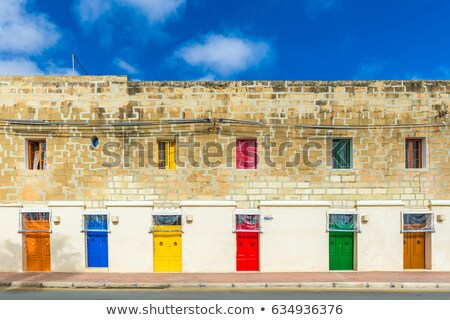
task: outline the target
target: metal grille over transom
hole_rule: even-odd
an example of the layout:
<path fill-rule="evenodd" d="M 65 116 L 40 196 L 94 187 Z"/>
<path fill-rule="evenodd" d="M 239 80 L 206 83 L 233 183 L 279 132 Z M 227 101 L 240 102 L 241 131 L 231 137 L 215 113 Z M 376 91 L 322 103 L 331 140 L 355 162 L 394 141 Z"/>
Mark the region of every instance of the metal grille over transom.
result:
<path fill-rule="evenodd" d="M 237 248 L 236 259 L 236 271 L 259 271 L 259 233 L 261 232 L 260 221 L 261 213 L 259 210 L 250 209 L 246 210 L 235 210 L 235 221 L 236 243 Z"/>

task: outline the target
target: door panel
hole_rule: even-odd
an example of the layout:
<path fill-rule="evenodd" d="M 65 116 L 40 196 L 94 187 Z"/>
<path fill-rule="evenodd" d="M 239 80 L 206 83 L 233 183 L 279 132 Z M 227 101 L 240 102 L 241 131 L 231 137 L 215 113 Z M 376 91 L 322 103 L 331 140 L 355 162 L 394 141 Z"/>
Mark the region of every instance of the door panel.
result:
<path fill-rule="evenodd" d="M 41 262 L 42 258 L 41 255 L 42 251 L 41 248 L 42 244 L 41 239 L 38 234 L 28 234 L 30 235 L 26 235 L 27 253 L 27 271 L 41 271 L 41 267 L 42 263 Z"/>
<path fill-rule="evenodd" d="M 412 240 L 411 239 L 412 233 L 404 233 L 403 245 L 404 255 L 404 269 L 411 269 L 411 244 Z"/>
<path fill-rule="evenodd" d="M 351 232 L 329 232 L 329 270 L 353 270 L 354 241 L 354 234 Z"/>
<path fill-rule="evenodd" d="M 181 226 L 155 226 L 154 229 L 153 239 L 154 245 L 154 272 L 182 272 L 182 245 Z"/>
<path fill-rule="evenodd" d="M 108 236 L 107 232 L 99 232 L 91 231 L 86 233 L 87 239 L 87 261 L 88 267 L 108 267 Z"/>
<path fill-rule="evenodd" d="M 404 269 L 425 269 L 425 233 L 421 232 L 415 233 L 404 233 Z"/>
<path fill-rule="evenodd" d="M 27 267 L 27 271 L 50 271 L 50 235 L 47 233 L 36 233 L 32 234 L 26 234 L 26 247 Z"/>
<path fill-rule="evenodd" d="M 330 232 L 329 235 L 329 269 L 332 270 L 340 270 L 340 265 L 338 248 L 339 246 L 337 242 L 339 240 L 337 232 Z"/>
<path fill-rule="evenodd" d="M 236 266 L 237 271 L 259 271 L 259 233 L 255 232 L 236 232 L 237 247 Z"/>
<path fill-rule="evenodd" d="M 50 234 L 46 233 L 48 234 L 41 234 L 42 250 L 42 266 L 41 264 L 42 271 L 50 271 L 51 267 L 50 266 Z"/>

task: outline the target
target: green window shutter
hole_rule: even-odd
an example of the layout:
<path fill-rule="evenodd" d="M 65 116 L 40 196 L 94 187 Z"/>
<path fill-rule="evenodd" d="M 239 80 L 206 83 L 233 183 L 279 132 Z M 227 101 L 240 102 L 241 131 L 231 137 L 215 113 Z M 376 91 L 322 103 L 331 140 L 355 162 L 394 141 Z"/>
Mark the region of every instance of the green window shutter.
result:
<path fill-rule="evenodd" d="M 347 169 L 351 168 L 351 140 L 347 139 L 334 139 L 332 146 L 332 164 L 334 169 Z"/>

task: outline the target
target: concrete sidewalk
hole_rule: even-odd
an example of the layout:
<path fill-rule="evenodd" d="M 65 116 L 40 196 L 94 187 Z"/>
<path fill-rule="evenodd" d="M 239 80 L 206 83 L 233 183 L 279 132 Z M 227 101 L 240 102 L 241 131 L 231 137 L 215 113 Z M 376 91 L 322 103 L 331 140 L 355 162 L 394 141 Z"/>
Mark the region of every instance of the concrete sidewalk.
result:
<path fill-rule="evenodd" d="M 15 287 L 64 288 L 146 288 L 150 289 L 179 288 L 292 288 L 319 289 L 377 289 L 381 290 L 396 289 L 423 289 L 434 290 L 439 289 L 450 290 L 450 272 L 415 271 L 393 272 L 360 272 L 350 271 L 348 272 L 311 272 L 277 273 L 246 272 L 232 273 L 94 273 L 90 272 L 84 273 L 63 273 L 53 272 L 49 273 L 37 272 L 15 273 L 0 273 L 0 287 Z"/>

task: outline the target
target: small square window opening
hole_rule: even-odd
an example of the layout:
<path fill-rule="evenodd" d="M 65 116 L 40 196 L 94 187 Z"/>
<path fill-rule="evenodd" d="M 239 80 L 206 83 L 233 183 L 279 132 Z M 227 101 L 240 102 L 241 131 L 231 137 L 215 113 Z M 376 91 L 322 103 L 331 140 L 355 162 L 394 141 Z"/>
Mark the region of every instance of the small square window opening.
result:
<path fill-rule="evenodd" d="M 158 141 L 158 158 L 157 160 L 159 169 L 167 170 L 171 170 L 176 169 L 176 142 L 174 141 Z"/>
<path fill-rule="evenodd" d="M 333 139 L 332 144 L 332 169 L 352 169 L 352 143 L 351 139 Z"/>
<path fill-rule="evenodd" d="M 236 169 L 257 169 L 257 139 L 236 139 Z"/>
<path fill-rule="evenodd" d="M 27 148 L 27 168 L 30 170 L 42 170 L 46 169 L 47 162 L 46 155 L 46 140 L 26 140 Z"/>
<path fill-rule="evenodd" d="M 405 142 L 405 168 L 410 169 L 415 169 L 424 168 L 424 139 L 417 138 L 411 139 L 407 138 Z"/>

